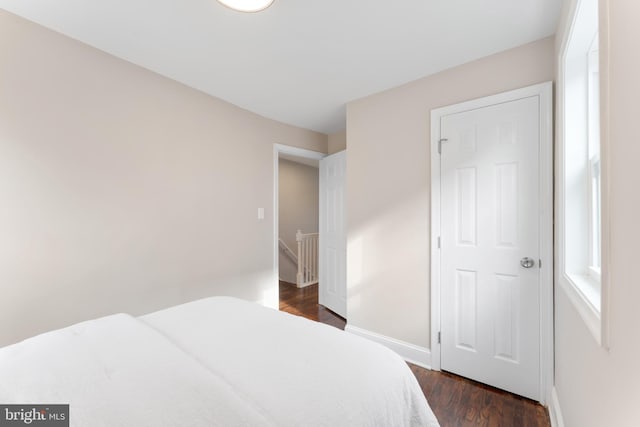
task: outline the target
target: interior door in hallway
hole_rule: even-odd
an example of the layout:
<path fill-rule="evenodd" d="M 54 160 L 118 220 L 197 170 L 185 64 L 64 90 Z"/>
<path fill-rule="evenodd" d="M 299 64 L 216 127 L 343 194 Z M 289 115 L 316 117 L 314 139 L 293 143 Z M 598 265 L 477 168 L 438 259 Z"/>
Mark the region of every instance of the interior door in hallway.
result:
<path fill-rule="evenodd" d="M 346 296 L 346 241 L 345 218 L 345 190 L 346 150 L 323 158 L 320 162 L 319 170 L 320 174 L 319 229 L 319 303 L 345 318 L 347 317 Z"/>
<path fill-rule="evenodd" d="M 539 127 L 540 113 L 538 96 L 512 101 L 444 116 L 441 120 L 441 363 L 442 369 L 536 400 L 540 399 L 540 311 L 539 264 L 540 254 Z"/>

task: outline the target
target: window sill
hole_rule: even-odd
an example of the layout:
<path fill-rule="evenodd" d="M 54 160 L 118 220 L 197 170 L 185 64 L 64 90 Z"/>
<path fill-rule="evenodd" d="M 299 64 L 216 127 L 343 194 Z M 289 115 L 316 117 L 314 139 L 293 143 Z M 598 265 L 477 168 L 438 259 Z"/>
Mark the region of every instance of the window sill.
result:
<path fill-rule="evenodd" d="M 601 269 L 600 267 L 596 267 L 590 266 L 589 268 L 588 266 L 589 275 L 591 280 L 595 280 L 597 282 L 598 288 L 597 286 L 598 292 L 600 288 L 601 276 Z M 600 300 L 598 295 L 598 301 Z"/>
<path fill-rule="evenodd" d="M 580 315 L 583 319 L 598 344 L 601 345 L 601 317 L 599 308 L 600 306 L 600 283 L 590 276 L 577 274 L 564 274 L 560 279 L 561 287 Z"/>

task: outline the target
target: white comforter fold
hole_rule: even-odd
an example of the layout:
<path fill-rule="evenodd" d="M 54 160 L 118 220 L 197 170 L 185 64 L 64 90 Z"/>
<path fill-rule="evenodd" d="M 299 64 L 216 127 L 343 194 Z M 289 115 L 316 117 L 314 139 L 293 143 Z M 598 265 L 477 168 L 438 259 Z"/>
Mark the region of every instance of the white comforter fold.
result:
<path fill-rule="evenodd" d="M 426 426 L 439 426 L 414 376 L 404 361 L 396 354 L 383 346 L 325 325 L 233 298 L 217 297 L 197 301 L 140 317 L 143 321 L 155 328 L 213 372 L 235 387 L 243 397 L 279 426 Z"/>

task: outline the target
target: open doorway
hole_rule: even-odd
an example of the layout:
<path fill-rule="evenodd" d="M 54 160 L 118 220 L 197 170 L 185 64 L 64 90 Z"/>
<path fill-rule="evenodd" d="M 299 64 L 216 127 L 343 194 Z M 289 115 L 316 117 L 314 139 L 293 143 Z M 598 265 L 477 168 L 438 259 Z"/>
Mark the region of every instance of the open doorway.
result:
<path fill-rule="evenodd" d="M 319 161 L 283 154 L 278 158 L 278 204 L 279 280 L 289 283 L 301 288 L 313 285 L 318 283 L 318 249 L 319 217 Z"/>
<path fill-rule="evenodd" d="M 320 163 L 327 155 L 322 153 L 281 145 L 274 145 L 274 269 L 279 291 L 279 305 L 281 310 L 316 320 L 331 318 L 339 328 L 346 320 L 319 304 L 323 287 L 336 281 L 322 280 L 323 274 L 325 279 L 334 277 L 332 263 L 326 263 L 327 256 L 320 257 L 321 223 L 321 192 L 323 188 L 319 171 Z M 324 269 L 328 272 L 321 274 L 321 259 L 324 259 Z"/>

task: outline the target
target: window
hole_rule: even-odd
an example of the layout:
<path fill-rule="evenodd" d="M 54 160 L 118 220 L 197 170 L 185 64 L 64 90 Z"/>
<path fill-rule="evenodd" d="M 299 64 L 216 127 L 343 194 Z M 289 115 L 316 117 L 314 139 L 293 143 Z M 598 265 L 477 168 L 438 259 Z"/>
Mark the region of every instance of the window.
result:
<path fill-rule="evenodd" d="M 589 263 L 588 272 L 592 279 L 600 283 L 601 255 L 601 184 L 600 161 L 600 128 L 599 51 L 599 40 L 597 32 L 590 46 L 587 57 L 588 87 L 588 145 L 589 201 Z"/>
<path fill-rule="evenodd" d="M 560 82 L 561 110 L 559 115 L 561 132 L 560 141 L 561 148 L 559 202 L 559 282 L 599 342 L 601 338 L 601 249 L 602 245 L 601 222 L 601 197 L 600 116 L 600 94 L 598 8 L 598 0 L 575 0 L 574 21 L 562 48 Z"/>

